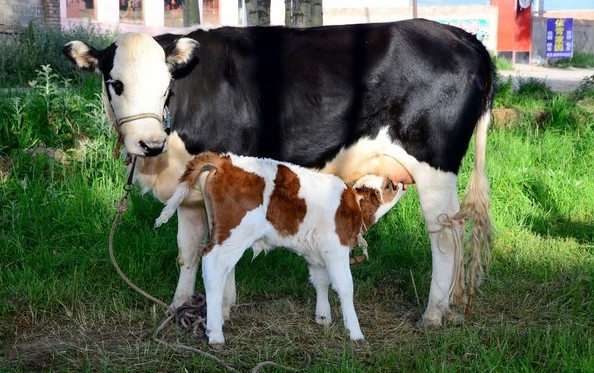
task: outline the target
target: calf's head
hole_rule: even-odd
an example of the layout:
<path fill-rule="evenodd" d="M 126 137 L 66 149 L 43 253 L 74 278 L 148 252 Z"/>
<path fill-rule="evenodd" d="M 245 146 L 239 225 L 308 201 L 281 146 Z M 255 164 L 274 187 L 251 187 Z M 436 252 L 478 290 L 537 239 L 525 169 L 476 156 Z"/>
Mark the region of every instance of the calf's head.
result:
<path fill-rule="evenodd" d="M 102 96 L 105 110 L 110 121 L 114 124 L 120 140 L 130 154 L 142 156 L 155 156 L 167 150 L 167 132 L 163 124 L 172 73 L 186 66 L 194 60 L 198 44 L 195 40 L 181 37 L 164 46 L 160 45 L 156 40 L 147 34 L 137 33 L 125 33 L 118 36 L 112 44 L 105 49 L 99 50 L 81 41 L 71 41 L 64 46 L 62 51 L 78 68 L 100 74 L 103 78 Z"/>
<path fill-rule="evenodd" d="M 353 187 L 357 196 L 365 224 L 368 228 L 375 223 L 386 213 L 391 209 L 406 192 L 403 183 L 394 184 L 388 177 L 382 177 L 374 175 L 365 175 L 356 181 Z"/>

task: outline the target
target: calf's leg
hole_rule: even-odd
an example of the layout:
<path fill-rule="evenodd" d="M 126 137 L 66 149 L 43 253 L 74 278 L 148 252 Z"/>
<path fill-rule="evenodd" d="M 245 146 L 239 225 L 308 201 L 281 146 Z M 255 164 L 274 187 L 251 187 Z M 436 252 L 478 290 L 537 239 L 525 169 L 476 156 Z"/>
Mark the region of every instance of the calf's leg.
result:
<path fill-rule="evenodd" d="M 230 315 L 231 309 L 236 303 L 236 294 L 235 271 L 235 265 L 230 270 L 227 276 L 223 298 L 223 316 L 224 320 L 230 320 Z"/>
<path fill-rule="evenodd" d="M 316 291 L 316 300 L 315 321 L 321 325 L 327 325 L 331 323 L 331 311 L 328 296 L 328 292 L 330 281 L 326 268 L 318 266 L 314 264 L 309 264 L 308 267 L 310 275 L 310 280 Z"/>
<path fill-rule="evenodd" d="M 206 333 L 211 345 L 221 344 L 225 343 L 222 327 L 224 323 L 224 298 L 225 288 L 230 272 L 233 271 L 237 263 L 247 248 L 238 249 L 224 243 L 220 245 L 214 245 L 212 249 L 203 256 L 202 263 L 202 274 L 204 283 L 207 306 L 207 314 Z"/>
<path fill-rule="evenodd" d="M 340 300 L 344 324 L 351 340 L 363 340 L 364 337 L 361 331 L 357 315 L 354 307 L 353 296 L 354 291 L 352 277 L 349 262 L 349 248 L 345 246 L 335 246 L 336 249 L 324 250 L 324 258 L 331 283 L 338 295 Z"/>

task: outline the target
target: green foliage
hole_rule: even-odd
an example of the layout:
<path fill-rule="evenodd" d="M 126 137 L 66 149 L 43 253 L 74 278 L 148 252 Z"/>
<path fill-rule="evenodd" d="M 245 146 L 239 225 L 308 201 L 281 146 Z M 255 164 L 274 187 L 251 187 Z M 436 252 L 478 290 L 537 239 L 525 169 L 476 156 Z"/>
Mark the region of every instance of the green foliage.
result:
<path fill-rule="evenodd" d="M 574 98 L 578 100 L 580 99 L 589 98 L 594 98 L 594 75 L 584 78 L 580 83 L 580 84 L 574 93 Z"/>
<path fill-rule="evenodd" d="M 228 344 L 216 357 L 244 372 L 266 360 L 312 372 L 431 371 L 589 371 L 594 363 L 594 245 L 594 178 L 591 169 L 594 159 L 594 103 L 590 78 L 572 95 L 554 94 L 540 81 L 499 82 L 495 106 L 526 112 L 541 110 L 547 115 L 543 126 L 536 126 L 531 115 L 517 117 L 507 129 L 491 130 L 488 140 L 488 173 L 492 194 L 491 210 L 496 232 L 490 273 L 475 306 L 473 320 L 464 326 L 420 331 L 411 327 L 426 305 L 431 273 L 431 254 L 414 184 L 401 202 L 367 234 L 370 260 L 352 268 L 355 287 L 355 303 L 368 346 L 354 346 L 346 339 L 336 296 L 332 293 L 333 324 L 324 328 L 311 321 L 316 300 L 303 259 L 280 250 L 253 259 L 249 251 L 238 264 L 236 276 L 240 303 L 225 327 Z M 158 336 L 171 343 L 156 342 L 152 335 L 164 315 L 117 277 L 107 253 L 107 239 L 115 211 L 114 203 L 124 192 L 125 168 L 121 161 L 112 159 L 113 134 L 103 114 L 97 81 L 82 79 L 67 80 L 51 66 L 41 65 L 32 73 L 34 83 L 26 89 L 10 90 L 0 97 L 0 339 L 4 342 L 0 371 L 220 371 L 222 365 L 190 349 L 209 350 L 182 330 L 170 328 Z M 139 286 L 166 302 L 171 299 L 178 277 L 175 221 L 155 231 L 151 228 L 163 205 L 134 189 L 128 209 L 116 231 L 114 245 L 121 269 Z M 460 174 L 460 186 L 468 182 L 474 149 L 472 143 Z M 199 272 L 196 291 L 203 292 Z"/>
<path fill-rule="evenodd" d="M 36 71 L 35 79 L 29 82 L 29 88 L 18 90 L 9 90 L 6 95 L 0 97 L 0 142 L 3 146 L 0 152 L 6 154 L 16 149 L 23 149 L 41 147 L 73 149 L 81 138 L 90 136 L 95 137 L 104 135 L 109 132 L 109 126 L 106 119 L 97 92 L 98 86 L 88 86 L 82 85 L 71 87 L 70 82 L 62 78 L 48 65 L 43 65 L 40 70 Z"/>
<path fill-rule="evenodd" d="M 521 97 L 536 100 L 545 100 L 553 96 L 553 92 L 544 80 L 535 78 L 526 78 L 528 79 L 518 78 L 518 86 L 517 95 Z"/>
<path fill-rule="evenodd" d="M 31 22 L 25 26 L 15 23 L 12 27 L 13 35 L 4 36 L 0 41 L 0 88 L 7 87 L 25 87 L 30 80 L 34 79 L 39 66 L 46 65 L 51 65 L 53 71 L 66 78 L 80 80 L 88 79 L 91 75 L 83 76 L 75 71 L 61 51 L 62 47 L 68 42 L 74 40 L 82 40 L 96 47 L 106 47 L 113 40 L 113 35 L 102 33 L 93 25 L 78 26 L 65 31 L 52 27 L 48 27 Z"/>
<path fill-rule="evenodd" d="M 496 56 L 492 56 L 492 59 L 495 65 L 495 66 L 498 71 L 505 70 L 513 70 L 513 62 L 508 59 L 501 57 L 494 55 Z"/>
<path fill-rule="evenodd" d="M 550 64 L 551 66 L 562 67 L 570 67 L 587 68 L 594 67 L 594 55 L 589 54 L 580 52 L 576 52 L 571 59 L 565 59 L 553 60 Z"/>

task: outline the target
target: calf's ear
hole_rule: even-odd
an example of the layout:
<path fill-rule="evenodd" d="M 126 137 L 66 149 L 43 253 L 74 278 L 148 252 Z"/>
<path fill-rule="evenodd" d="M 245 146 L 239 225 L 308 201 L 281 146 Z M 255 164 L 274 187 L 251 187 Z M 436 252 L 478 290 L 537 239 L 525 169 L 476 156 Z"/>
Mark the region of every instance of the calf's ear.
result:
<path fill-rule="evenodd" d="M 199 43 L 197 41 L 190 38 L 182 37 L 165 46 L 164 48 L 166 56 L 166 61 L 169 68 L 170 72 L 174 72 L 185 67 L 197 58 L 197 51 L 199 47 Z"/>
<path fill-rule="evenodd" d="M 371 202 L 376 206 L 378 206 L 382 204 L 383 202 L 382 196 L 380 191 L 376 189 L 371 189 L 370 198 Z"/>

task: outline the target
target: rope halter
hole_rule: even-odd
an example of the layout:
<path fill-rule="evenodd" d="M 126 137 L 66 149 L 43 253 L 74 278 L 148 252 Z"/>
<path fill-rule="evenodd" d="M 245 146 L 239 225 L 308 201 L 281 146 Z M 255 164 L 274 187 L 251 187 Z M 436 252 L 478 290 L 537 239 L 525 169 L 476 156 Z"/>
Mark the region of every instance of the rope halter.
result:
<path fill-rule="evenodd" d="M 163 115 L 161 116 L 154 113 L 142 113 L 123 117 L 115 121 L 114 125 L 117 135 L 117 141 L 114 150 L 114 158 L 119 158 L 120 154 L 120 150 L 124 140 L 121 128 L 124 124 L 137 120 L 142 119 L 154 119 L 158 121 L 162 124 L 165 131 L 168 136 L 171 128 L 171 119 L 169 113 L 168 107 L 164 105 L 163 111 Z"/>

